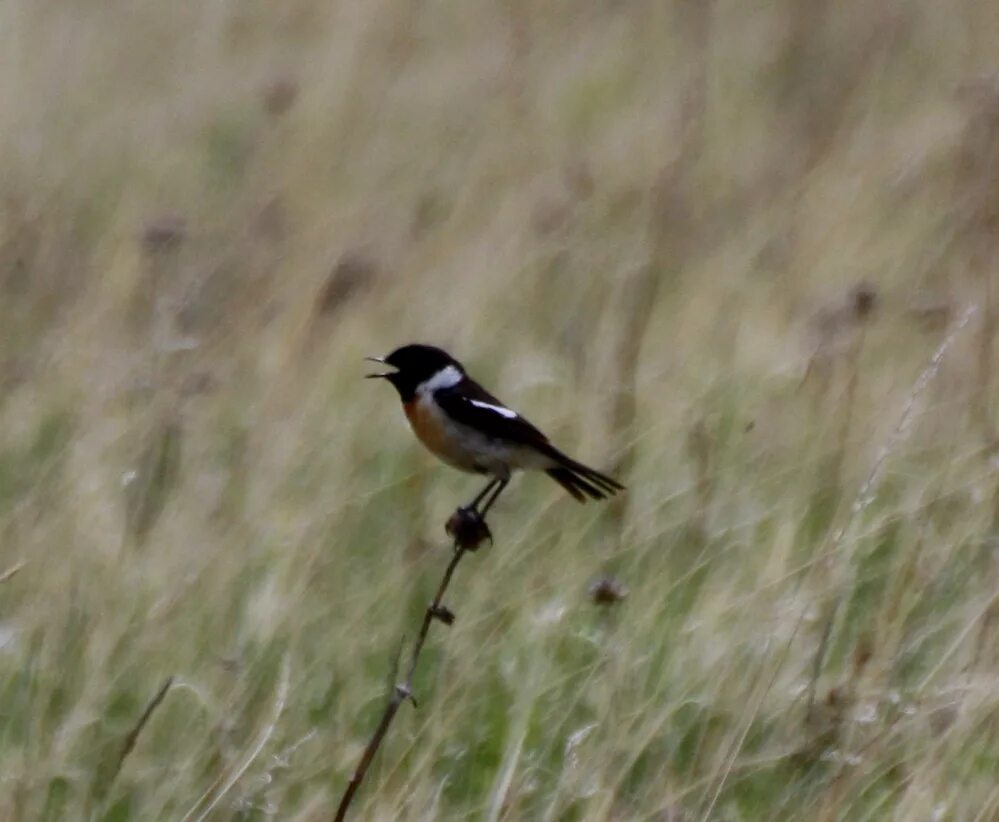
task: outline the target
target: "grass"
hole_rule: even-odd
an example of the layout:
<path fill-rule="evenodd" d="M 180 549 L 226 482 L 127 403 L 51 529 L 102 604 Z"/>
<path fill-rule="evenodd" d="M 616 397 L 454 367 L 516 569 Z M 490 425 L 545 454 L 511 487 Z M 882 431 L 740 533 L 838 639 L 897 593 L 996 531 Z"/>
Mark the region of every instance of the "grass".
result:
<path fill-rule="evenodd" d="M 362 357 L 413 340 L 441 343 L 581 460 L 618 471 L 630 489 L 619 503 L 579 507 L 544 477 L 518 477 L 490 517 L 496 545 L 464 560 L 446 600 L 458 622 L 434 627 L 414 682 L 420 708 L 404 705 L 360 793 L 353 818 L 464 820 L 993 819 L 997 813 L 997 590 L 994 360 L 999 21 L 985 3 L 770 3 L 401 3 L 20 3 L 0 9 L 0 817 L 11 820 L 328 819 L 380 713 L 401 637 L 412 637 L 449 555 L 442 524 L 478 482 L 438 466 L 412 442 L 391 391 L 362 381 Z M 608 573 L 629 590 L 623 603 L 601 608 L 586 591 Z M 174 680 L 118 768 L 124 744 L 168 676 Z"/>

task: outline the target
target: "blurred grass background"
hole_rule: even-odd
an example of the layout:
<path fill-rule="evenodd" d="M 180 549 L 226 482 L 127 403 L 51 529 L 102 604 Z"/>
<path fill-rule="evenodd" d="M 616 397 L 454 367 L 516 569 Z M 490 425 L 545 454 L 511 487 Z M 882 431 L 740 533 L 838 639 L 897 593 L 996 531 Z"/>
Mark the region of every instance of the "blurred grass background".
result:
<path fill-rule="evenodd" d="M 463 561 L 448 600 L 459 621 L 433 630 L 416 682 L 420 708 L 404 707 L 360 793 L 353 818 L 387 820 L 999 819 L 999 605 L 994 349 L 999 209 L 999 17 L 992 3 L 669 0 L 268 3 L 9 0 L 0 9 L 0 809 L 3 819 L 328 819 L 375 724 L 401 637 L 411 636 L 448 557 L 443 521 L 479 484 L 437 465 L 411 440 L 392 391 L 363 381 L 363 357 L 415 340 L 443 345 L 580 460 L 618 471 L 630 490 L 613 505 L 579 507 L 544 477 L 519 477 L 491 517 L 497 545 Z M 122 743 L 167 675 L 175 682 L 118 769 Z M 593 603 L 587 586 L 609 574 L 629 592 L 616 606 Z"/>

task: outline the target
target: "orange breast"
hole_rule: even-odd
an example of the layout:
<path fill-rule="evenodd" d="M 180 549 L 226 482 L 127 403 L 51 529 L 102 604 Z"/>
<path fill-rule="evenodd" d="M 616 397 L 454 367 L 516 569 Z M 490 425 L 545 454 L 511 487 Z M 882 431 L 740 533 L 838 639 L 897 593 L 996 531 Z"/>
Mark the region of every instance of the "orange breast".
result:
<path fill-rule="evenodd" d="M 435 411 L 416 399 L 404 404 L 405 413 L 415 434 L 428 449 L 442 459 L 453 464 L 459 456 L 455 451 L 455 443 L 441 424 Z"/>

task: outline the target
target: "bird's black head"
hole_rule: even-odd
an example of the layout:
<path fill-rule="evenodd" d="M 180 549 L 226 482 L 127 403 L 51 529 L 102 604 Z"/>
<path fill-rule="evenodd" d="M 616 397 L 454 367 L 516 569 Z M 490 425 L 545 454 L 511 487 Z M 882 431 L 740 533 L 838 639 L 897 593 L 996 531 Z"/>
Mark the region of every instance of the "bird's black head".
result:
<path fill-rule="evenodd" d="M 442 386 L 450 378 L 455 381 L 464 375 L 464 368 L 460 363 L 440 348 L 421 344 L 411 344 L 396 349 L 384 358 L 367 358 L 373 361 L 394 367 L 397 371 L 384 373 L 368 374 L 368 378 L 385 378 L 396 388 L 404 402 L 411 400 L 415 395 L 417 387 L 438 375 L 442 375 Z M 447 372 L 450 367 L 453 371 Z"/>

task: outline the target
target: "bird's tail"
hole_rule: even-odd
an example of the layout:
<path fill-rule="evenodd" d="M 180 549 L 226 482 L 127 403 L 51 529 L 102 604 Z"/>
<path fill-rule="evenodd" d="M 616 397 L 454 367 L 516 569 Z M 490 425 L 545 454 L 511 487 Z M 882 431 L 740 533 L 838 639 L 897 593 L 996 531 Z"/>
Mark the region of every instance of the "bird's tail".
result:
<path fill-rule="evenodd" d="M 626 487 L 612 478 L 582 464 L 570 458 L 553 447 L 550 456 L 559 462 L 559 466 L 545 470 L 547 474 L 558 483 L 579 502 L 585 502 L 587 497 L 598 500 L 607 498 Z"/>

